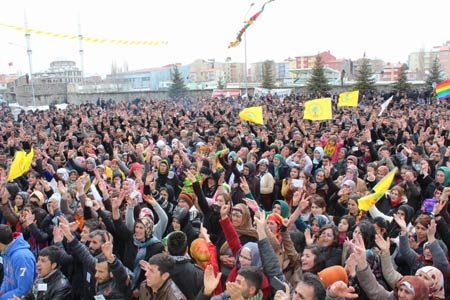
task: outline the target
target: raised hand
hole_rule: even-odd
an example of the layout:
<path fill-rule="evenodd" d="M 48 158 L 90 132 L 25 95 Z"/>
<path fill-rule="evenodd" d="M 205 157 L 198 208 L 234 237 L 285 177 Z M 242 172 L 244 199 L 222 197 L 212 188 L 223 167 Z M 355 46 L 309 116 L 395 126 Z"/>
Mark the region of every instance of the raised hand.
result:
<path fill-rule="evenodd" d="M 375 242 L 383 254 L 390 254 L 390 238 L 384 239 L 382 235 L 378 234 L 376 234 L 375 238 Z"/>
<path fill-rule="evenodd" d="M 105 241 L 102 245 L 101 248 L 102 252 L 105 256 L 109 262 L 113 262 L 115 258 L 115 257 L 113 254 L 113 245 L 112 241 L 113 239 L 111 234 L 109 233 L 105 233 L 104 236 Z"/>
<path fill-rule="evenodd" d="M 288 284 L 286 283 L 284 283 L 285 289 L 285 291 L 281 290 L 277 290 L 277 291 L 274 296 L 274 300 L 290 300 L 290 288 Z"/>
<path fill-rule="evenodd" d="M 394 219 L 395 221 L 401 229 L 403 235 L 407 233 L 407 228 L 406 223 L 403 217 L 397 214 L 394 214 Z"/>
<path fill-rule="evenodd" d="M 230 210 L 230 204 L 225 204 L 221 206 L 220 211 L 220 215 L 222 219 L 224 219 L 228 217 Z"/>
<path fill-rule="evenodd" d="M 314 238 L 312 234 L 310 229 L 308 227 L 307 230 L 306 228 L 304 232 L 305 240 L 307 245 L 312 245 L 314 242 Z"/>
<path fill-rule="evenodd" d="M 329 289 L 330 293 L 332 297 L 339 297 L 347 299 L 355 299 L 359 297 L 357 293 L 355 293 L 355 288 L 350 286 L 350 287 L 346 285 L 343 281 L 337 281 L 332 284 Z"/>
<path fill-rule="evenodd" d="M 158 203 L 157 202 L 151 195 L 145 195 L 144 193 L 143 198 L 143 200 L 148 203 L 152 206 L 154 206 Z"/>
<path fill-rule="evenodd" d="M 203 280 L 204 286 L 204 293 L 207 295 L 211 295 L 219 284 L 220 280 L 222 274 L 219 271 L 218 275 L 214 274 L 214 269 L 212 265 L 207 265 L 207 266 L 204 271 L 204 276 Z"/>
<path fill-rule="evenodd" d="M 428 227 L 427 232 L 428 242 L 431 243 L 435 241 L 436 227 L 436 223 L 435 219 L 431 219 L 430 223 Z"/>

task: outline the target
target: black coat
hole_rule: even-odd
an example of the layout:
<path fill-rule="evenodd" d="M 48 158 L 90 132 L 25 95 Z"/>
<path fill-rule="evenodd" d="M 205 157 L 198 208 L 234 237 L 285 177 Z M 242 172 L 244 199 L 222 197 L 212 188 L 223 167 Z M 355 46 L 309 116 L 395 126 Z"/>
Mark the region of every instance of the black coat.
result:
<path fill-rule="evenodd" d="M 73 299 L 72 294 L 72 288 L 69 281 L 62 273 L 59 269 L 56 269 L 53 274 L 52 274 L 46 278 L 41 279 L 37 278 L 34 283 L 31 291 L 26 295 L 24 299 L 29 300 L 69 300 Z M 45 289 L 42 284 L 47 284 Z M 37 291 L 37 295 L 34 294 L 33 291 Z"/>

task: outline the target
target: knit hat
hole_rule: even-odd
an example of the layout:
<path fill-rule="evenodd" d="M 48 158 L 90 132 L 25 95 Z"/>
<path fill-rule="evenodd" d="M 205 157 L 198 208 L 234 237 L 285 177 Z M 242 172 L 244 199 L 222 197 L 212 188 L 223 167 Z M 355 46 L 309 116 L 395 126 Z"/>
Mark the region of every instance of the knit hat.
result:
<path fill-rule="evenodd" d="M 334 282 L 341 281 L 345 282 L 345 284 L 348 284 L 348 276 L 346 272 L 345 268 L 339 265 L 335 265 L 324 269 L 317 274 L 318 276 L 322 281 L 325 285 L 326 289 L 327 288 L 333 284 Z"/>
<path fill-rule="evenodd" d="M 29 197 L 29 201 L 32 202 L 36 202 L 36 201 L 32 201 L 30 200 L 34 197 L 37 198 L 37 202 L 36 204 L 40 207 L 44 204 L 44 197 L 43 193 L 37 190 L 33 192 L 32 192 Z"/>
<path fill-rule="evenodd" d="M 190 209 L 193 206 L 194 202 L 193 195 L 190 193 L 183 191 L 179 194 L 178 199 L 181 200 L 182 200 L 188 203 Z"/>
<path fill-rule="evenodd" d="M 144 226 L 145 230 L 145 236 L 146 240 L 152 237 L 153 234 L 154 224 L 151 218 L 147 216 L 143 216 L 145 217 L 139 218 L 140 219 L 136 220 L 136 223 L 140 223 Z"/>
<path fill-rule="evenodd" d="M 144 167 L 143 165 L 137 162 L 135 162 L 131 164 L 129 170 L 129 174 L 128 174 L 130 177 L 133 173 L 135 171 L 139 169 L 143 169 Z"/>
<path fill-rule="evenodd" d="M 277 213 L 272 213 L 268 215 L 267 220 L 270 220 L 275 222 L 279 225 L 282 225 L 283 217 Z"/>
<path fill-rule="evenodd" d="M 404 286 L 414 294 L 414 300 L 419 300 L 428 299 L 428 293 L 429 289 L 426 285 L 425 281 L 417 276 L 404 276 L 395 284 L 394 293 L 394 298 L 398 300 L 398 291 L 399 287 L 403 285 Z"/>

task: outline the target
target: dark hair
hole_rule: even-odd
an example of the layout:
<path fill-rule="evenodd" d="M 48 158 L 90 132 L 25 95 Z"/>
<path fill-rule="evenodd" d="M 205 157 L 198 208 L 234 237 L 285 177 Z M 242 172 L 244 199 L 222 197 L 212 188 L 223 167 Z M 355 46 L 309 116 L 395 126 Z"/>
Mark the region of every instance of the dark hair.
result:
<path fill-rule="evenodd" d="M 12 231 L 10 227 L 8 225 L 4 224 L 0 224 L 0 243 L 7 245 L 11 243 L 13 239 L 12 235 Z"/>
<path fill-rule="evenodd" d="M 370 249 L 374 247 L 375 247 L 375 238 L 376 232 L 374 226 L 373 228 L 373 223 L 368 220 L 362 220 L 358 223 L 357 227 L 359 227 L 366 249 Z"/>
<path fill-rule="evenodd" d="M 185 233 L 181 231 L 175 231 L 171 233 L 170 233 L 167 238 L 167 248 L 170 255 L 177 256 L 181 256 L 185 254 L 187 249 L 188 245 L 187 237 Z"/>
<path fill-rule="evenodd" d="M 310 250 L 315 257 L 314 262 L 314 267 L 310 270 L 308 272 L 316 274 L 326 267 L 326 258 L 322 251 L 321 247 L 316 244 L 311 244 L 313 245 L 308 245 L 305 247 L 303 252 L 306 250 Z"/>
<path fill-rule="evenodd" d="M 338 245 L 339 241 L 338 239 L 339 235 L 338 229 L 336 225 L 332 223 L 330 224 L 326 224 L 321 227 L 318 233 L 318 237 L 319 236 L 326 230 L 329 229 L 331 229 L 333 233 L 333 242 L 331 246 L 331 247 L 335 247 Z"/>
<path fill-rule="evenodd" d="M 354 216 L 350 215 L 343 215 L 340 220 L 346 220 L 348 224 L 347 236 L 351 236 L 348 234 L 351 234 L 353 231 L 355 226 L 356 220 L 356 218 Z"/>
<path fill-rule="evenodd" d="M 314 292 L 313 300 L 322 300 L 326 298 L 326 288 L 324 284 L 317 275 L 313 274 L 309 272 L 307 272 L 303 274 L 301 279 L 300 279 L 299 283 L 302 283 L 313 288 Z"/>
<path fill-rule="evenodd" d="M 46 247 L 39 252 L 38 256 L 44 257 L 48 257 L 51 263 L 56 263 L 58 267 L 59 265 L 60 267 L 61 259 L 61 251 L 57 246 L 53 245 Z"/>
<path fill-rule="evenodd" d="M 89 229 L 90 232 L 94 231 L 98 229 L 102 229 L 99 223 L 96 219 L 88 219 L 84 221 L 84 227 L 90 228 Z"/>
<path fill-rule="evenodd" d="M 165 273 L 171 273 L 175 265 L 175 261 L 174 258 L 167 254 L 163 253 L 158 253 L 151 257 L 148 261 L 150 265 L 153 265 L 157 266 L 159 270 L 161 275 Z"/>
<path fill-rule="evenodd" d="M 247 282 L 248 286 L 254 286 L 256 290 L 257 291 L 261 289 L 263 281 L 263 275 L 261 271 L 257 267 L 251 266 L 247 266 L 249 267 L 241 267 L 238 272 L 238 274 L 245 278 L 246 282 Z"/>

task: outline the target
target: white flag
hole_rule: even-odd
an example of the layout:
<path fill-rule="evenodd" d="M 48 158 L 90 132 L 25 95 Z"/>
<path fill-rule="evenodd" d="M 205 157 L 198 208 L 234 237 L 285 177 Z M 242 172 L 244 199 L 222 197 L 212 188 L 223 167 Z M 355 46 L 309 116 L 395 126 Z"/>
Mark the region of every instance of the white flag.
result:
<path fill-rule="evenodd" d="M 384 111 L 389 105 L 393 98 L 393 96 L 390 97 L 390 98 L 381 104 L 381 110 L 379 114 L 377 115 L 380 116 L 381 116 Z"/>

